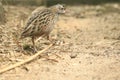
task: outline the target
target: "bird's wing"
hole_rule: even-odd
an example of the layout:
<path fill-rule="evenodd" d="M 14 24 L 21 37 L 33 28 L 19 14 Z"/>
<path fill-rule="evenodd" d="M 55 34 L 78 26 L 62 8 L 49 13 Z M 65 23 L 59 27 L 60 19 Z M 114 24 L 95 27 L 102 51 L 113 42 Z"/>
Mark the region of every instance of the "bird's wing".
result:
<path fill-rule="evenodd" d="M 54 17 L 51 15 L 53 15 L 49 9 L 42 9 L 44 10 L 34 11 L 36 12 L 32 11 L 35 13 L 31 13 L 33 14 L 29 17 L 23 32 L 21 36 L 29 36 L 38 32 L 39 31 L 40 32 L 45 30 L 45 29 L 50 23 L 49 24 L 50 20 Z M 40 28 L 39 29 L 39 30 L 36 29 Z M 39 27 L 38 28 L 38 26 L 39 26 Z M 47 30 L 47 29 L 46 28 L 46 30 Z"/>
<path fill-rule="evenodd" d="M 31 24 L 32 24 L 34 20 L 36 20 L 43 11 L 43 10 L 36 11 L 36 8 L 32 13 L 30 17 L 28 18 L 25 26 L 21 35 L 22 36 L 24 36 L 28 34 L 32 27 L 31 28 Z"/>

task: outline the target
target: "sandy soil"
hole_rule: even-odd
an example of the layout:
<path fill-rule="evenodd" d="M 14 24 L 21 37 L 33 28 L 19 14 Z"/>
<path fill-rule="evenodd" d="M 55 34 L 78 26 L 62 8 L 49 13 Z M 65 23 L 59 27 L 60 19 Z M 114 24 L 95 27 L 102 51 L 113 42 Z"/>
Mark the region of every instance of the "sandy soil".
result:
<path fill-rule="evenodd" d="M 6 72 L 2 74 L 0 74 L 0 80 L 54 80 L 120 80 L 120 4 L 106 4 L 102 5 L 92 6 L 85 5 L 77 6 L 69 6 L 68 8 L 70 12 L 65 15 L 60 16 L 59 20 L 56 26 L 56 27 L 52 33 L 51 36 L 56 37 L 60 40 L 66 42 L 60 45 L 56 45 L 51 48 L 44 53 L 42 54 L 48 54 L 49 58 L 57 60 L 58 62 L 51 61 L 41 57 L 25 65 L 23 65 L 12 70 Z M 17 43 L 19 41 L 21 46 L 22 45 L 31 44 L 30 39 L 19 40 L 18 37 L 24 25 L 25 21 L 28 16 L 36 7 L 26 7 L 16 6 L 18 7 L 13 6 L 9 6 L 9 8 L 5 7 L 7 11 L 7 18 L 8 20 L 6 24 L 0 26 L 0 69 L 4 68 L 5 67 L 28 58 L 34 54 L 28 54 L 31 52 L 27 52 L 24 54 L 21 52 L 19 52 L 19 47 Z M 40 50 L 48 46 L 46 42 L 50 43 L 46 40 L 42 39 L 36 43 L 39 50 Z"/>

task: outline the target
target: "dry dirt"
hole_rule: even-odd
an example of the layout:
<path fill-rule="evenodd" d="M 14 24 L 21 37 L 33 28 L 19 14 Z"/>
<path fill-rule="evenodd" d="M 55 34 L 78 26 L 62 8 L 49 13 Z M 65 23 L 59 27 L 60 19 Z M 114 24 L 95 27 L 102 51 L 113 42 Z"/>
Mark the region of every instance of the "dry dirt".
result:
<path fill-rule="evenodd" d="M 0 74 L 0 80 L 120 80 L 120 4 L 103 4 L 105 5 L 100 5 L 94 6 L 90 5 L 72 6 L 68 6 L 68 8 L 70 12 L 65 15 L 60 16 L 59 20 L 56 26 L 56 27 L 52 33 L 51 36 L 63 41 L 64 41 L 64 43 L 59 45 L 56 45 L 51 48 L 43 53 L 44 54 L 48 54 L 49 58 L 57 60 L 59 62 L 52 61 L 45 58 L 40 57 L 29 63 L 16 68 L 6 72 L 2 74 Z M 7 12 L 6 17 L 7 15 L 7 23 L 3 25 L 0 25 L 0 70 L 5 67 L 16 63 L 24 60 L 28 58 L 32 55 L 34 55 L 27 51 L 26 50 L 24 54 L 23 53 L 19 51 L 19 44 L 23 46 L 27 44 L 31 45 L 31 42 L 29 38 L 23 40 L 19 40 L 18 38 L 26 20 L 28 16 L 36 7 L 14 6 L 5 6 L 5 8 Z M 36 43 L 36 47 L 37 46 L 39 50 L 43 49 L 48 46 L 49 42 L 45 39 L 42 38 L 42 39 L 37 42 Z"/>

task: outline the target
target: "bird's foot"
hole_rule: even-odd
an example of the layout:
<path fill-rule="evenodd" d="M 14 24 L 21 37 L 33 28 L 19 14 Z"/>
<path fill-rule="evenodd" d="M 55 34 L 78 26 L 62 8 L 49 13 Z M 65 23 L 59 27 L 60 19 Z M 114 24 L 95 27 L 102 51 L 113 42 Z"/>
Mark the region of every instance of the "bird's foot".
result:
<path fill-rule="evenodd" d="M 33 53 L 37 53 L 37 51 L 38 51 L 36 47 L 33 47 Z"/>
<path fill-rule="evenodd" d="M 65 43 L 64 41 L 56 39 L 54 39 L 50 42 L 52 42 L 52 44 L 57 45 L 61 45 Z"/>

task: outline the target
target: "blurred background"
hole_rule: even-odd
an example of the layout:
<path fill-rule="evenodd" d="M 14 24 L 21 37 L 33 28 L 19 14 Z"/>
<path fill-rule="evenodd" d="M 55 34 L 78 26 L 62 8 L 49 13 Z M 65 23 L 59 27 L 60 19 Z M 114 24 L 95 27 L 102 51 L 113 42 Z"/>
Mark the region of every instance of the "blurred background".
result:
<path fill-rule="evenodd" d="M 75 1 L 71 0 L 2 0 L 3 5 L 4 4 L 8 3 L 6 4 L 15 5 L 38 5 L 36 6 L 43 5 L 50 6 L 55 4 L 58 3 L 62 3 L 72 5 L 86 4 L 93 4 L 93 5 L 106 3 L 119 2 L 120 2 L 120 0 L 73 0 Z"/>
<path fill-rule="evenodd" d="M 26 5 L 26 7 L 29 6 L 35 6 L 33 7 L 37 6 L 35 7 L 40 6 L 44 6 L 48 7 L 59 3 L 62 4 L 64 4 L 72 6 L 76 6 L 80 5 L 78 6 L 85 5 L 101 5 L 109 3 L 109 4 L 112 3 L 119 3 L 120 1 L 120 0 L 73 0 L 75 1 L 71 0 L 0 0 L 0 23 L 5 23 L 6 21 L 5 16 L 5 12 L 8 11 L 8 8 L 11 6 L 9 5 L 14 6 L 18 6 L 16 5 L 20 6 L 20 5 L 25 7 Z M 4 11 L 4 9 L 3 4 L 4 5 L 8 7 L 6 11 L 5 9 Z"/>

